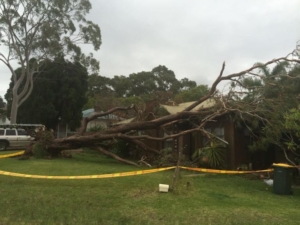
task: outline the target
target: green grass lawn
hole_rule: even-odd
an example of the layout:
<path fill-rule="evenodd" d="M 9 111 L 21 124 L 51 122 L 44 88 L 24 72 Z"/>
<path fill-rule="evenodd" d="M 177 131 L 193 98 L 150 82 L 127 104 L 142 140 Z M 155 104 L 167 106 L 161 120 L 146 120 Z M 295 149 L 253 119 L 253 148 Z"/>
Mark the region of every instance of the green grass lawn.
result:
<path fill-rule="evenodd" d="M 173 171 L 166 171 L 151 174 L 127 177 L 84 180 L 48 180 L 0 176 L 0 198 L 2 203 L 0 213 L 0 224 L 120 224 L 239 224 L 261 224 L 265 225 L 274 224 L 300 224 L 300 189 L 294 188 L 294 195 L 286 196 L 275 195 L 269 187 L 260 180 L 249 180 L 242 176 L 204 174 L 200 176 L 187 176 L 195 173 L 186 171 L 181 172 L 181 179 L 178 183 L 175 191 L 167 193 L 158 193 L 158 183 L 171 184 Z M 38 160 L 36 159 L 24 160 L 13 158 L 0 159 L 0 170 L 22 173 L 45 175 L 78 175 L 101 174 L 136 170 L 141 169 L 122 164 L 102 156 L 89 153 L 76 154 L 72 159 Z M 189 188 L 185 185 L 190 182 Z M 1 152 L 7 154 L 12 152 Z"/>

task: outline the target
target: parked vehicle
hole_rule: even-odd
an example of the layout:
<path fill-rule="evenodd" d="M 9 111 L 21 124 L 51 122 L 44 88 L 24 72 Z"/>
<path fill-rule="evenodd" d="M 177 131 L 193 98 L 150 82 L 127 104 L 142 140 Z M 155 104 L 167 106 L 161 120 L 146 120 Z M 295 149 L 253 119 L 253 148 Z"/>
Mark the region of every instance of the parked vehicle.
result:
<path fill-rule="evenodd" d="M 35 135 L 38 130 L 44 129 L 44 125 L 23 124 L 20 124 L 16 125 L 0 125 L 0 151 L 6 150 L 8 147 L 15 148 L 26 147 L 29 143 L 35 139 Z"/>

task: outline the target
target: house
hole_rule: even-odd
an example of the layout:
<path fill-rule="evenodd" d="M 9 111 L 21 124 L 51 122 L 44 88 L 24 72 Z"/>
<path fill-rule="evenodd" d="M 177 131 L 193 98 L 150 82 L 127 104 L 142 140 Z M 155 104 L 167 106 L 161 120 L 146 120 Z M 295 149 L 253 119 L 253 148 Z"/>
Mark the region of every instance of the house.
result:
<path fill-rule="evenodd" d="M 113 114 L 109 114 L 104 116 L 98 117 L 98 118 L 94 120 L 89 122 L 87 126 L 87 130 L 94 127 L 100 127 L 104 128 L 104 129 L 109 127 L 114 123 L 119 122 L 124 120 L 124 118 L 117 116 Z M 83 118 L 88 117 L 89 117 L 95 114 L 95 113 L 99 113 L 98 111 L 96 112 L 94 108 L 90 108 L 92 109 L 89 109 L 82 111 Z"/>
<path fill-rule="evenodd" d="M 241 125 L 237 126 L 234 120 L 229 116 L 234 113 L 228 113 L 213 119 L 215 120 L 206 123 L 205 130 L 211 134 L 220 141 L 224 143 L 225 149 L 225 161 L 226 169 L 237 169 L 238 167 L 245 166 L 249 169 L 261 169 L 270 167 L 276 160 L 274 151 L 270 150 L 263 152 L 250 152 L 248 147 L 251 143 L 250 133 L 246 127 Z M 163 143 L 162 148 L 171 147 L 176 151 L 181 148 L 184 154 L 191 159 L 194 152 L 198 149 L 206 146 L 208 139 L 201 131 L 194 132 L 185 134 L 177 138 L 169 139 Z M 169 114 L 175 114 L 182 111 L 195 102 L 186 102 L 176 106 L 162 105 L 161 106 L 166 109 Z M 172 133 L 178 133 L 195 127 L 195 124 L 193 124 L 188 121 L 181 121 L 173 125 Z M 213 100 L 208 99 L 196 107 L 191 111 L 197 111 L 203 109 L 207 109 L 214 106 L 217 103 Z"/>
<path fill-rule="evenodd" d="M 4 107 L 5 108 L 0 108 L 0 124 L 10 124 L 10 122 L 6 115 L 6 108 Z"/>
<path fill-rule="evenodd" d="M 232 112 L 217 117 L 212 121 L 208 121 L 204 129 L 225 145 L 225 163 L 226 169 L 231 169 L 235 170 L 239 167 L 248 167 L 248 169 L 262 169 L 270 167 L 275 160 L 274 151 L 271 150 L 263 152 L 262 151 L 253 153 L 249 151 L 248 147 L 251 143 L 251 138 L 250 133 L 246 127 L 242 125 L 238 126 L 231 116 Z M 188 158 L 191 159 L 194 152 L 203 147 L 207 146 L 208 139 L 201 131 L 196 131 L 187 133 L 175 138 L 170 138 L 164 141 L 144 140 L 143 141 L 148 147 L 159 150 L 170 148 L 175 152 L 182 148 L 182 153 Z M 160 128 L 150 130 L 138 131 L 137 135 L 147 135 L 155 137 L 165 137 L 169 135 L 182 132 L 196 127 L 199 122 L 196 117 L 194 121 L 186 120 L 177 121 L 166 127 L 164 129 Z M 186 102 L 178 105 L 160 105 L 169 114 L 177 114 L 195 102 Z M 211 111 L 216 106 L 217 102 L 213 99 L 208 99 L 191 110 L 196 111 L 202 110 L 205 111 Z M 130 123 L 137 120 L 137 118 L 132 118 L 110 124 L 113 126 L 118 126 Z M 105 118 L 99 118 L 94 122 L 100 124 L 106 121 Z M 155 119 L 150 117 L 154 114 L 150 114 L 145 118 L 149 120 Z M 121 119 L 114 116 L 110 119 Z M 141 154 L 146 154 L 148 156 L 146 152 L 141 152 Z M 93 112 L 87 110 L 86 113 Z M 111 122 L 113 120 L 107 120 Z"/>
<path fill-rule="evenodd" d="M 7 115 L 0 115 L 0 124 L 10 124 L 10 122 L 6 116 Z"/>

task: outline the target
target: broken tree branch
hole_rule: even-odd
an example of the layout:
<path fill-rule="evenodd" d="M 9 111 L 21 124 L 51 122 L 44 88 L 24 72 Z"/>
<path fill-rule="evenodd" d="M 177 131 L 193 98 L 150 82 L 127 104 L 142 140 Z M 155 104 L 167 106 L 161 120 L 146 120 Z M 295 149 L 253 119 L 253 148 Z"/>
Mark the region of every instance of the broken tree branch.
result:
<path fill-rule="evenodd" d="M 81 135 L 86 132 L 87 126 L 87 125 L 90 121 L 94 120 L 99 117 L 102 117 L 108 115 L 117 111 L 124 111 L 132 109 L 136 108 L 135 107 L 133 103 L 131 106 L 125 107 L 116 107 L 105 112 L 99 112 L 92 115 L 93 116 L 83 118 L 81 123 L 81 127 L 79 131 L 80 136 Z"/>
<path fill-rule="evenodd" d="M 109 156 L 119 161 L 130 165 L 139 166 L 138 164 L 128 160 L 126 160 L 106 150 L 100 147 L 95 147 L 91 149 L 93 149 L 99 151 L 105 155 Z"/>

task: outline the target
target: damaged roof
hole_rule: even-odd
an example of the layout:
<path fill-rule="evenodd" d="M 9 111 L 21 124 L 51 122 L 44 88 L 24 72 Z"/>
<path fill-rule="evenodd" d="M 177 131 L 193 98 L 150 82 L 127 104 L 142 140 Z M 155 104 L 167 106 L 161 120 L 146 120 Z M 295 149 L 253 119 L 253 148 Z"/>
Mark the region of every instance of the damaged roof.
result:
<path fill-rule="evenodd" d="M 174 106 L 166 105 L 162 105 L 161 103 L 161 106 L 167 110 L 170 114 L 175 114 L 181 112 L 191 105 L 197 101 L 192 101 L 194 102 L 188 102 L 182 103 Z M 208 99 L 206 100 L 197 106 L 193 109 L 190 111 L 198 111 L 202 109 L 205 109 L 213 107 L 216 105 L 216 101 L 213 99 Z"/>
<path fill-rule="evenodd" d="M 83 118 L 92 116 L 93 115 L 96 113 L 99 113 L 104 111 L 96 112 L 95 112 L 94 108 L 92 108 L 82 111 L 82 114 Z M 108 115 L 98 117 L 98 119 L 103 119 L 118 120 L 124 120 L 124 118 L 122 118 L 113 114 L 106 114 Z"/>

